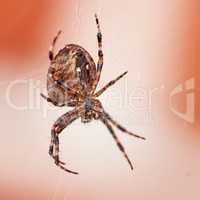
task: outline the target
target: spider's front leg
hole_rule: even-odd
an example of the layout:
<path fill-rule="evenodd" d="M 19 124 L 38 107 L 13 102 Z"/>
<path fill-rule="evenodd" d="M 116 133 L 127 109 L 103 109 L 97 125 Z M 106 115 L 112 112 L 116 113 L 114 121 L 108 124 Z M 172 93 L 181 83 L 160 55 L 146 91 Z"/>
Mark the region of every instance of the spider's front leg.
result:
<path fill-rule="evenodd" d="M 129 72 L 127 71 L 125 72 L 116 78 L 117 79 L 112 80 L 109 82 L 102 88 L 97 92 L 96 92 L 94 96 L 97 97 L 99 96 L 106 90 L 111 86 L 113 85 L 125 75 Z"/>
<path fill-rule="evenodd" d="M 97 70 L 97 74 L 96 79 L 93 85 L 93 92 L 94 92 L 96 88 L 100 78 L 103 65 L 103 58 L 102 43 L 102 35 L 100 27 L 99 20 L 97 14 L 95 14 L 95 18 L 97 27 L 97 32 L 98 30 L 97 34 L 98 50 L 98 55 Z"/>
<path fill-rule="evenodd" d="M 123 154 L 125 158 L 129 164 L 132 170 L 133 168 L 133 166 L 125 150 L 125 149 L 122 144 L 119 140 L 112 127 L 110 123 L 108 122 L 110 122 L 114 125 L 119 129 L 124 132 L 130 135 L 138 138 L 146 140 L 145 139 L 144 137 L 143 137 L 130 132 L 122 126 L 116 122 L 116 121 L 112 119 L 108 113 L 106 113 L 101 105 L 99 105 L 95 107 L 94 106 L 93 111 L 97 114 L 98 118 L 96 119 L 100 119 L 100 120 L 107 128 L 111 134 L 117 145 L 119 149 Z"/>
<path fill-rule="evenodd" d="M 65 128 L 70 124 L 76 119 L 79 117 L 79 113 L 81 112 L 81 109 L 75 109 L 73 110 L 68 112 L 60 117 L 54 124 L 51 131 L 51 142 L 49 148 L 49 152 L 50 156 L 52 156 L 55 162 L 55 164 L 65 171 L 70 172 L 68 173 L 79 174 L 76 172 L 72 171 L 68 169 L 63 166 L 66 163 L 61 162 L 59 158 L 59 138 L 58 136 L 62 131 Z"/>
<path fill-rule="evenodd" d="M 54 38 L 50 47 L 49 52 L 49 58 L 51 62 L 54 58 L 54 50 L 56 42 L 58 38 L 61 33 L 61 30 L 59 30 L 57 34 Z"/>
<path fill-rule="evenodd" d="M 104 111 L 104 115 L 107 120 L 108 120 L 115 126 L 120 130 L 125 133 L 131 136 L 133 136 L 137 138 L 145 140 L 146 138 L 142 136 L 135 134 L 129 131 L 124 127 L 114 120 L 109 114 Z"/>

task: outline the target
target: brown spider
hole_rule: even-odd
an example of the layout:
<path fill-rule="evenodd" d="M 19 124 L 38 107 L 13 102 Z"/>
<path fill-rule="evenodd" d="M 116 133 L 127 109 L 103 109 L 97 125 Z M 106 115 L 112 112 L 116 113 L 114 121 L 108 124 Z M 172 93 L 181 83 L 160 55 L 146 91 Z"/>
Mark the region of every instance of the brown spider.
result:
<path fill-rule="evenodd" d="M 113 80 L 106 84 L 103 88 L 96 92 L 96 88 L 99 81 L 103 64 L 102 37 L 98 18 L 96 14 L 95 15 L 96 23 L 98 31 L 97 35 L 98 47 L 98 58 L 97 67 L 89 53 L 81 46 L 74 44 L 69 44 L 59 51 L 55 57 L 54 54 L 54 48 L 59 35 L 61 32 L 60 30 L 53 41 L 49 51 L 50 66 L 48 70 L 47 79 L 47 85 L 48 97 L 42 94 L 40 95 L 55 106 L 67 106 L 74 107 L 74 109 L 62 115 L 54 124 L 51 130 L 51 141 L 49 149 L 49 154 L 54 160 L 56 165 L 70 173 L 79 174 L 64 167 L 64 163 L 59 159 L 59 138 L 58 136 L 62 130 L 75 120 L 80 117 L 82 122 L 89 122 L 93 119 L 99 119 L 108 129 L 120 150 L 123 154 L 132 169 L 133 169 L 133 165 L 127 155 L 124 148 L 120 142 L 111 125 L 112 124 L 122 131 L 130 135 L 144 140 L 145 138 L 130 132 L 111 118 L 111 117 L 103 108 L 101 102 L 97 98 L 109 87 L 124 76 L 128 72 L 125 72 Z"/>

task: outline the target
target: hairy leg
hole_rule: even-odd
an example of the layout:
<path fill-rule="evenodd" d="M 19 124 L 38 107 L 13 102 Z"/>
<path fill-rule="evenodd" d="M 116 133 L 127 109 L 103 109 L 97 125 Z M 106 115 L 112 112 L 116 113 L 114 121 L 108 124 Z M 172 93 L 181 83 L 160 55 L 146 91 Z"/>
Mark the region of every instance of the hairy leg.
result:
<path fill-rule="evenodd" d="M 99 20 L 97 14 L 95 14 L 95 18 L 98 32 L 97 33 L 98 49 L 98 55 L 97 70 L 97 76 L 95 81 L 93 85 L 93 89 L 92 91 L 94 92 L 96 88 L 100 78 L 103 65 L 103 58 L 102 43 L 102 35 L 100 27 Z"/>
<path fill-rule="evenodd" d="M 119 140 L 112 127 L 105 118 L 101 116 L 100 119 L 103 123 L 108 129 L 116 143 L 118 147 L 123 154 L 125 158 L 129 164 L 132 170 L 133 170 L 133 166 L 128 156 L 125 151 L 124 147 L 123 146 Z"/>
<path fill-rule="evenodd" d="M 133 133 L 129 131 L 125 128 L 119 124 L 119 123 L 112 119 L 112 118 L 109 114 L 104 111 L 104 115 L 106 118 L 107 119 L 120 130 L 123 132 L 135 137 L 141 139 L 145 140 L 146 138 L 143 137 Z"/>
<path fill-rule="evenodd" d="M 64 104 L 59 105 L 57 102 L 53 102 L 50 98 L 41 93 L 41 95 L 40 93 L 41 97 L 45 99 L 46 101 L 51 103 L 55 106 L 62 107 L 66 105 Z"/>
<path fill-rule="evenodd" d="M 113 85 L 120 79 L 129 72 L 126 72 L 128 71 L 125 72 L 116 78 L 117 79 L 112 80 L 108 83 L 101 89 L 96 93 L 95 94 L 94 96 L 97 97 L 99 96 L 106 90 L 111 86 Z"/>
<path fill-rule="evenodd" d="M 60 117 L 54 124 L 51 131 L 51 142 L 49 148 L 49 152 L 50 156 L 52 156 L 54 160 L 56 165 L 60 167 L 62 169 L 70 173 L 77 174 L 79 173 L 72 171 L 68 169 L 63 166 L 66 163 L 61 162 L 59 158 L 59 140 L 58 136 L 62 131 L 65 128 L 75 120 L 79 117 L 79 112 L 81 112 L 81 110 L 79 109 L 75 109 L 73 110 L 68 112 Z"/>
<path fill-rule="evenodd" d="M 61 30 L 59 30 L 57 34 L 54 38 L 50 47 L 49 52 L 49 58 L 51 62 L 54 58 L 54 50 L 56 42 L 58 38 L 61 33 Z"/>

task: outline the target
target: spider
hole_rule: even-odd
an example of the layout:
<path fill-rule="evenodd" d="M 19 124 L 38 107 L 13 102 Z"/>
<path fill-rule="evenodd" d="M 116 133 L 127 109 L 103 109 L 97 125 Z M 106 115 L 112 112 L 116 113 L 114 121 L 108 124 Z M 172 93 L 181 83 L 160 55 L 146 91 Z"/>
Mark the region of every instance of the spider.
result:
<path fill-rule="evenodd" d="M 127 74 L 127 71 L 123 73 L 115 79 L 109 82 L 101 89 L 97 91 L 95 90 L 100 79 L 103 64 L 102 35 L 98 18 L 95 13 L 95 19 L 97 27 L 98 57 L 97 66 L 93 59 L 87 51 L 81 46 L 74 44 L 68 44 L 55 55 L 54 54 L 54 48 L 61 31 L 58 31 L 52 42 L 49 52 L 50 66 L 47 75 L 47 88 L 48 96 L 41 94 L 42 97 L 54 105 L 59 107 L 66 106 L 73 107 L 72 110 L 62 115 L 53 125 L 51 131 L 51 140 L 49 148 L 49 154 L 53 159 L 56 165 L 67 172 L 74 174 L 78 174 L 79 173 L 65 168 L 65 163 L 60 160 L 59 155 L 59 134 L 76 119 L 81 118 L 81 122 L 86 123 L 90 122 L 94 119 L 99 120 L 106 126 L 116 143 L 119 149 L 123 154 L 129 164 L 131 169 L 133 170 L 133 166 L 123 146 L 115 133 L 111 124 L 115 126 L 121 131 L 137 138 L 144 139 L 146 138 L 132 133 L 115 121 L 104 109 L 101 103 L 97 98 L 106 90 Z"/>

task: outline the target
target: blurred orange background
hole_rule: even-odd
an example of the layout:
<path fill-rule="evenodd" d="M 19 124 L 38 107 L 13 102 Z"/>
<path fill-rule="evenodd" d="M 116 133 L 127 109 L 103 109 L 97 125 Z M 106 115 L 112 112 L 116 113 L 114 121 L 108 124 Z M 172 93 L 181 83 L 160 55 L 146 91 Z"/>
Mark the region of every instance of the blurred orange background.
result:
<path fill-rule="evenodd" d="M 30 199 L 64 200 L 79 199 L 95 200 L 110 199 L 124 199 L 128 200 L 137 199 L 164 199 L 198 200 L 200 196 L 198 186 L 200 178 L 200 136 L 199 132 L 200 124 L 200 76 L 200 42 L 199 38 L 200 26 L 199 1 L 175 0 L 132 1 L 128 0 L 120 1 L 59 0 L 55 2 L 50 0 L 9 0 L 1 2 L 0 13 L 1 30 L 0 35 L 0 82 L 1 134 L 0 199 L 5 200 Z M 134 171 L 132 172 L 110 136 L 108 131 L 100 122 L 95 122 L 85 125 L 78 120 L 60 134 L 62 160 L 66 161 L 68 168 L 79 171 L 80 175 L 76 176 L 68 174 L 56 167 L 48 155 L 48 146 L 50 142 L 50 132 L 52 124 L 60 115 L 69 110 L 68 108 L 54 108 L 38 96 L 41 90 L 46 94 L 46 75 L 49 64 L 48 51 L 51 41 L 60 28 L 63 32 L 56 46 L 57 50 L 68 43 L 77 43 L 87 49 L 97 61 L 97 46 L 94 13 L 99 15 L 103 36 L 103 49 L 105 57 L 105 62 L 99 88 L 124 71 L 129 70 L 128 75 L 105 93 L 100 99 L 108 112 L 118 121 L 129 129 L 148 138 L 144 142 L 131 138 L 116 130 L 130 157 L 134 164 Z M 171 98 L 172 104 L 170 104 L 170 93 L 180 85 L 183 89 Z M 187 113 L 187 109 L 191 111 L 192 119 L 188 114 L 189 120 L 182 119 Z M 188 94 L 192 96 L 192 104 L 187 106 Z M 188 91 L 186 82 L 192 80 L 193 85 Z"/>

